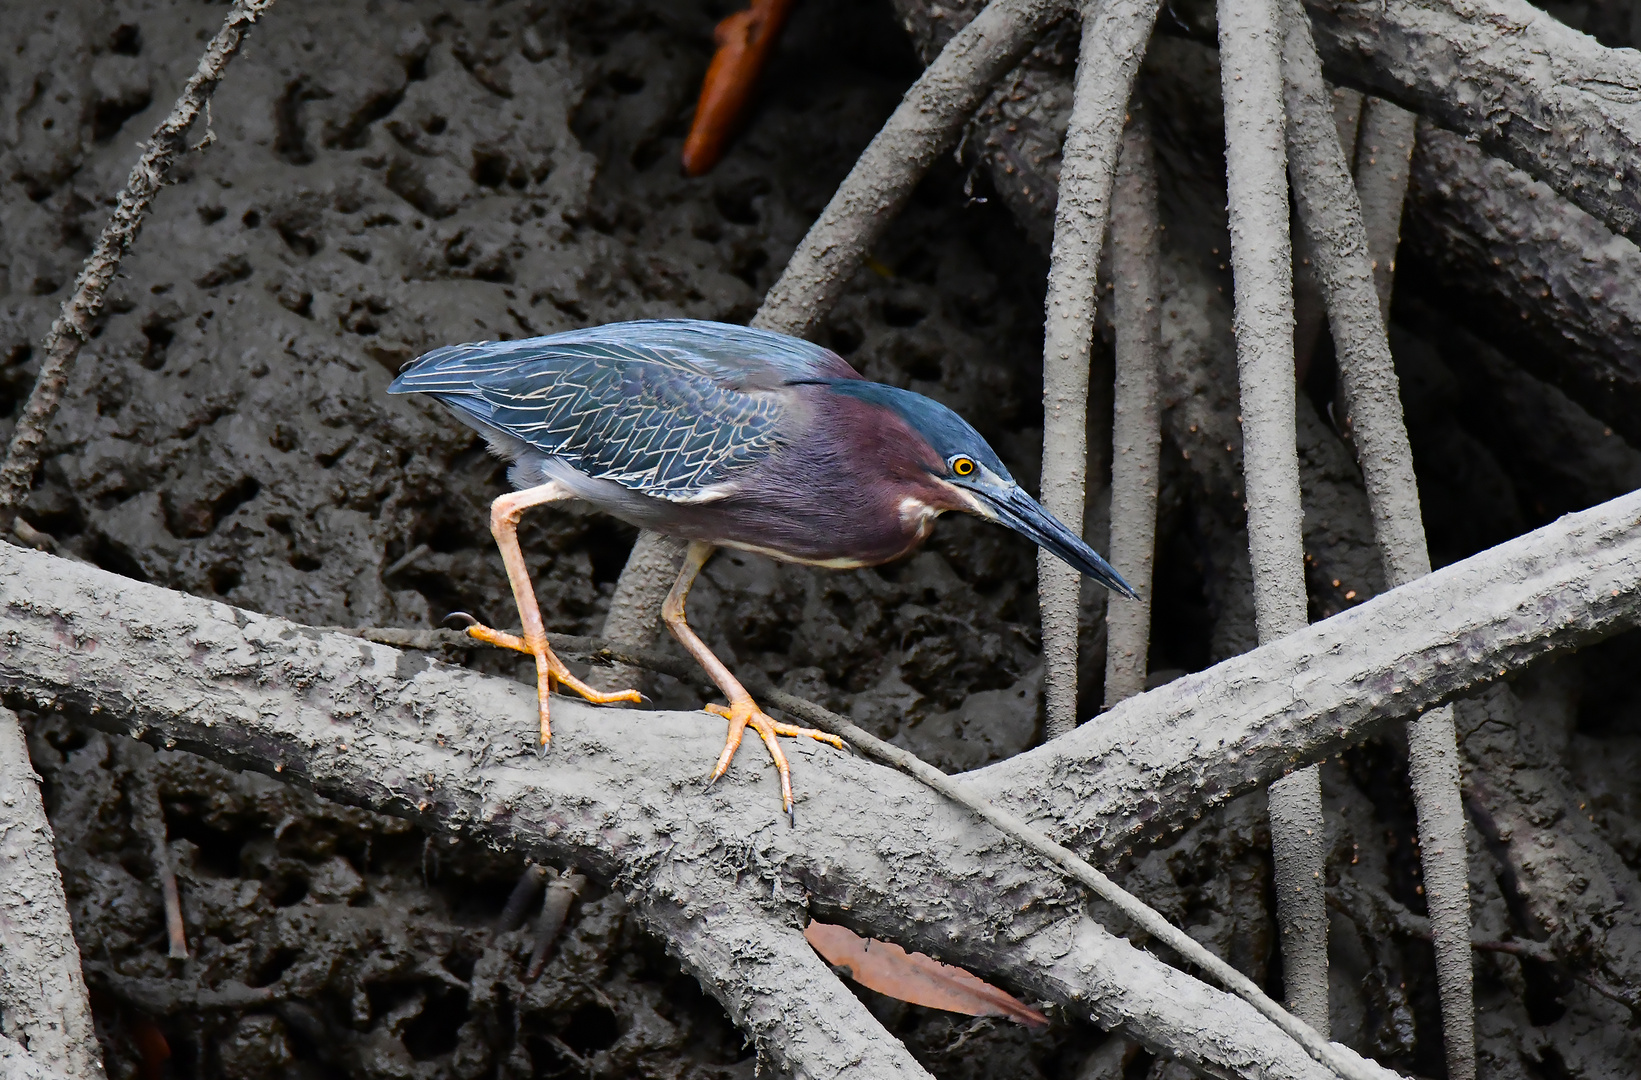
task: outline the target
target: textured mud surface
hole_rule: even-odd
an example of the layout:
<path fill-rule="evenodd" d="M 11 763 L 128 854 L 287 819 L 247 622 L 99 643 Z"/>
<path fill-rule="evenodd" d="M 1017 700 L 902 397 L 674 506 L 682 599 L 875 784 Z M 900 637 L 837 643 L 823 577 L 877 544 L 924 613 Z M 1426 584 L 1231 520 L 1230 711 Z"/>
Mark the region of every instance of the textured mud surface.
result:
<path fill-rule="evenodd" d="M 887 2 L 800 3 L 749 129 L 724 164 L 701 181 L 680 178 L 675 161 L 723 3 L 394 3 L 275 6 L 213 103 L 214 145 L 187 160 L 157 204 L 72 384 L 26 517 L 71 553 L 121 573 L 318 625 L 422 626 L 457 608 L 510 623 L 507 585 L 484 524 L 503 472 L 473 436 L 433 407 L 382 393 L 398 364 L 433 345 L 663 314 L 745 321 L 824 201 L 921 65 Z M 173 1077 L 753 1076 L 757 1063 L 721 1010 L 635 927 L 606 882 L 587 885 L 540 980 L 524 979 L 532 932 L 496 928 L 522 863 L 179 754 L 126 756 L 66 719 L 29 721 L 112 1076 L 160 1075 L 155 1035 L 168 1045 Z M 926 551 L 884 570 L 822 574 L 728 554 L 713 562 L 692 597 L 692 620 L 731 664 L 754 665 L 950 769 L 974 768 L 1034 744 L 1040 715 L 1033 552 L 1001 529 L 947 518 Z M 1056 37 L 992 110 L 1049 149 L 977 128 L 978 165 L 943 164 L 891 232 L 820 335 L 868 376 L 934 394 L 971 418 L 1030 488 L 1039 451 L 1043 215 L 1053 198 L 1056 90 L 1071 55 Z M 13 412 L 30 383 L 38 344 L 143 137 L 170 103 L 223 9 L 187 1 L 34 5 L 10 2 L 0 79 L 0 403 Z M 1172 335 L 1210 341 L 1196 368 L 1172 373 L 1152 665 L 1157 680 L 1251 645 L 1230 347 L 1216 71 L 1211 50 L 1174 38 L 1148 60 L 1144 86 L 1165 115 L 1159 150 L 1169 225 Z M 1446 562 L 1634 485 L 1641 457 L 1569 399 L 1445 318 L 1438 294 L 1399 298 L 1395 336 L 1434 554 Z M 1422 911 L 1404 762 L 1393 740 L 1358 750 L 1325 772 L 1337 906 L 1333 922 L 1335 1037 L 1422 1076 L 1442 1070 L 1429 944 L 1391 931 L 1399 905 Z M 1178 843 L 1132 858 L 1127 884 L 1275 991 L 1279 989 L 1263 801 L 1251 797 L 1194 825 Z M 1477 959 L 1484 1076 L 1631 1077 L 1641 1060 L 1629 1014 L 1566 969 L 1491 952 Z M 1641 867 L 1641 815 L 1623 781 L 1641 732 L 1618 643 L 1562 668 L 1561 684 L 1591 688 L 1554 766 L 1588 802 L 1619 874 Z M 1301 398 L 1313 617 L 1371 596 L 1377 571 L 1354 465 L 1328 419 L 1332 390 L 1324 346 Z M 1101 1036 L 1090 1029 L 1038 1034 L 874 1000 L 878 1013 L 940 1077 L 1073 1077 Z M 528 518 L 523 541 L 552 628 L 596 631 L 634 534 L 596 515 L 551 511 Z M 194 958 L 169 961 L 151 860 L 130 827 L 130 769 L 156 769 Z M 1533 898 L 1509 873 L 1507 850 L 1473 838 L 1477 936 L 1537 938 Z M 1084 671 L 1104 669 L 1092 595 Z M 691 708 L 699 698 L 663 680 L 658 703 Z M 1140 1054 L 1126 1075 L 1164 1068 Z M 1096 491 L 1088 532 L 1104 535 Z"/>

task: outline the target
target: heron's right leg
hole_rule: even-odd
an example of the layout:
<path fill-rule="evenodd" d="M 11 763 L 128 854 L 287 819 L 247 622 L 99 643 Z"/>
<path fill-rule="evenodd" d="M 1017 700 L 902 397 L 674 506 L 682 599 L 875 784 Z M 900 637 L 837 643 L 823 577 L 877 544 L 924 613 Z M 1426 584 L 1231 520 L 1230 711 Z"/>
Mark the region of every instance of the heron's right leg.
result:
<path fill-rule="evenodd" d="M 517 541 L 517 526 L 524 509 L 572 498 L 571 491 L 555 480 L 541 485 L 505 494 L 494 500 L 491 510 L 491 530 L 502 556 L 521 620 L 523 649 L 534 656 L 537 666 L 540 743 L 544 751 L 550 740 L 549 695 L 555 681 L 573 690 L 591 702 L 605 704 L 621 701 L 638 702 L 643 700 L 635 689 L 607 693 L 595 690 L 576 678 L 548 646 L 543 622 L 526 565 Z M 517 649 L 519 638 L 476 623 L 466 630 L 469 635 L 479 640 Z"/>
<path fill-rule="evenodd" d="M 745 728 L 750 725 L 762 738 L 779 772 L 783 807 L 790 820 L 794 819 L 792 789 L 789 764 L 777 740 L 776 735 L 811 737 L 843 749 L 842 739 L 825 732 L 776 722 L 760 709 L 750 694 L 689 626 L 685 618 L 685 601 L 695 578 L 716 549 L 709 543 L 692 542 L 687 550 L 680 575 L 663 605 L 663 620 L 676 639 L 700 664 L 729 701 L 728 707 L 709 704 L 706 709 L 729 720 L 730 724 L 725 746 L 708 782 L 716 781 L 727 770 L 741 741 Z"/>

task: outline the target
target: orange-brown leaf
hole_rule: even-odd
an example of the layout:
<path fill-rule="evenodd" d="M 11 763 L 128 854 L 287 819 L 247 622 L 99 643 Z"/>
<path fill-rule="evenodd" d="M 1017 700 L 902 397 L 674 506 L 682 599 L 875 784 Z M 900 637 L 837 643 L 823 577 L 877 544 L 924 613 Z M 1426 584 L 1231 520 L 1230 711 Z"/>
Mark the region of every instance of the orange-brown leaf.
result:
<path fill-rule="evenodd" d="M 774 47 L 793 0 L 752 0 L 751 8 L 727 16 L 715 29 L 716 51 L 705 76 L 692 125 L 681 153 L 684 172 L 690 176 L 701 176 L 718 162 L 747 110 L 760 75 Z"/>
<path fill-rule="evenodd" d="M 910 1003 L 976 1016 L 1002 1016 L 1029 1027 L 1047 1026 L 1047 1017 L 1000 989 L 957 966 L 944 964 L 920 953 L 908 953 L 898 945 L 858 936 L 844 927 L 813 921 L 805 928 L 805 937 L 816 951 L 833 966 L 847 969 L 851 978 L 875 991 Z"/>

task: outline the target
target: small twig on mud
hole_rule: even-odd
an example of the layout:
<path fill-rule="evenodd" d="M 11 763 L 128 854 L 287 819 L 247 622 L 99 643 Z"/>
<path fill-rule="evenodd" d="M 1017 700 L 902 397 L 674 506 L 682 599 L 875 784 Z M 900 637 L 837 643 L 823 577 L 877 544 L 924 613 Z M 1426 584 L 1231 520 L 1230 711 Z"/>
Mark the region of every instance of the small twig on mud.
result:
<path fill-rule="evenodd" d="M 1118 170 L 1112 217 L 1114 308 L 1116 368 L 1114 402 L 1109 559 L 1140 596 L 1136 601 L 1108 605 L 1104 704 L 1107 708 L 1146 689 L 1161 436 L 1158 385 L 1161 310 L 1157 192 L 1150 133 L 1141 102 L 1133 103 Z"/>
<path fill-rule="evenodd" d="M 127 741 L 120 744 L 119 754 L 126 777 L 125 791 L 131 814 L 133 831 L 147 844 L 150 859 L 161 890 L 168 941 L 168 955 L 174 959 L 185 959 L 189 956 L 180 904 L 180 896 L 170 853 L 167 832 L 154 771 L 154 751 L 139 743 Z"/>
<path fill-rule="evenodd" d="M 524 977 L 527 982 L 535 981 L 545 967 L 565 924 L 570 906 L 586 883 L 586 877 L 571 868 L 562 873 L 551 869 L 547 871 L 548 881 L 541 911 L 536 924 L 533 946 Z"/>
<path fill-rule="evenodd" d="M 431 548 L 425 542 L 416 545 L 382 571 L 380 575 L 381 580 L 386 581 L 414 565 L 431 552 Z"/>
<path fill-rule="evenodd" d="M 530 905 L 534 901 L 548 879 L 549 874 L 557 873 L 538 863 L 531 863 L 526 868 L 510 895 L 497 922 L 497 930 L 504 933 L 515 929 L 521 924 Z"/>
<path fill-rule="evenodd" d="M 102 1062 L 54 848 L 52 832 L 18 718 L 11 710 L 0 707 L 0 806 L 5 809 L 0 828 L 0 922 L 5 928 L 4 962 L 0 964 L 0 1010 L 4 1015 L 7 1035 L 24 1043 L 34 1064 L 71 1080 L 102 1080 Z"/>
<path fill-rule="evenodd" d="M 101 309 L 107 289 L 175 161 L 186 148 L 185 135 L 223 77 L 227 65 L 237 53 L 249 28 L 274 0 L 236 0 L 222 26 L 209 44 L 169 116 L 157 127 L 119 195 L 115 210 L 77 277 L 75 288 L 50 330 L 42 347 L 43 359 L 37 379 L 15 429 L 0 475 L 0 508 L 7 526 L 32 486 L 49 427 L 82 344 L 92 336 L 91 322 Z"/>
<path fill-rule="evenodd" d="M 85 969 L 99 988 L 153 1016 L 167 1016 L 211 1010 L 238 1010 L 263 1006 L 282 1000 L 290 991 L 278 985 L 250 987 L 238 981 L 228 980 L 212 986 L 204 986 L 190 980 L 123 975 L 105 964 L 87 961 Z"/>
<path fill-rule="evenodd" d="M 1071 114 L 1064 147 L 1047 290 L 1044 353 L 1044 445 L 1040 496 L 1042 504 L 1080 535 L 1083 530 L 1088 452 L 1087 423 L 1090 358 L 1097 298 L 1096 276 L 1110 209 L 1127 105 L 1161 0 L 1089 0 L 1081 5 L 1083 21 Z M 1078 615 L 1081 575 L 1049 552 L 1038 551 L 1038 587 L 1045 669 L 1045 735 L 1054 739 L 1076 727 Z"/>
<path fill-rule="evenodd" d="M 1307 596 L 1303 572 L 1302 515 L 1296 440 L 1293 301 L 1281 62 L 1282 24 L 1274 0 L 1221 0 L 1218 7 L 1222 90 L 1225 107 L 1229 217 L 1234 277 L 1235 332 L 1244 446 L 1244 479 L 1258 641 L 1264 645 L 1307 625 Z M 1322 889 L 1325 852 L 1319 775 L 1314 767 L 1296 771 L 1271 786 L 1268 796 L 1285 985 L 1289 1005 L 1318 1031 L 1328 1031 L 1327 920 Z"/>
<path fill-rule="evenodd" d="M 1354 184 L 1329 115 L 1329 96 L 1307 19 L 1298 0 L 1283 0 L 1284 68 L 1288 114 L 1288 147 L 1299 216 L 1310 237 L 1335 343 L 1345 415 L 1362 471 L 1387 584 L 1393 587 L 1428 574 L 1430 565 L 1411 452 L 1384 320 L 1389 302 L 1390 274 L 1411 150 L 1412 117 L 1371 98 L 1365 111 L 1363 141 L 1370 160 L 1360 160 Z M 1466 836 L 1452 708 L 1442 706 L 1412 720 L 1408 726 L 1409 773 L 1417 812 L 1426 895 L 1432 917 L 1447 1066 L 1450 1080 L 1473 1080 L 1476 1070 Z M 1366 140 L 1391 139 L 1401 131 L 1406 143 L 1395 148 Z M 1375 191 L 1375 203 L 1357 202 L 1357 188 Z"/>

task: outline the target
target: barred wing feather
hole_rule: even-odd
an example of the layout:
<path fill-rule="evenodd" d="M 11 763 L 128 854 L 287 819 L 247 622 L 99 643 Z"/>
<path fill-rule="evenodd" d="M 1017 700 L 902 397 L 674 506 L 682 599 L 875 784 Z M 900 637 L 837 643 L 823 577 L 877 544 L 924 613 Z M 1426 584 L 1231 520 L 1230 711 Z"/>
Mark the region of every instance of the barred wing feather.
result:
<path fill-rule="evenodd" d="M 782 445 L 783 396 L 773 391 L 784 383 L 819 378 L 859 377 L 835 354 L 797 339 L 720 324 L 676 320 L 610 325 L 543 338 L 453 346 L 435 350 L 404 368 L 389 392 L 423 392 L 435 396 L 476 427 L 509 435 L 586 473 L 668 501 L 698 501 L 714 497 Z"/>

